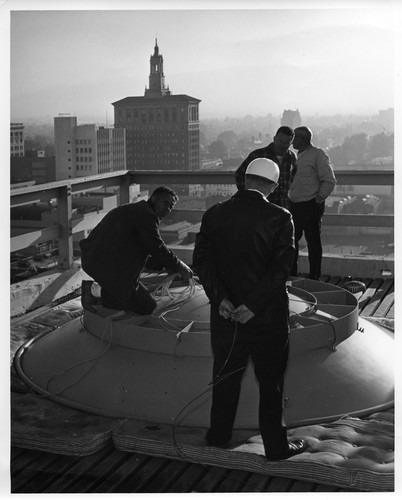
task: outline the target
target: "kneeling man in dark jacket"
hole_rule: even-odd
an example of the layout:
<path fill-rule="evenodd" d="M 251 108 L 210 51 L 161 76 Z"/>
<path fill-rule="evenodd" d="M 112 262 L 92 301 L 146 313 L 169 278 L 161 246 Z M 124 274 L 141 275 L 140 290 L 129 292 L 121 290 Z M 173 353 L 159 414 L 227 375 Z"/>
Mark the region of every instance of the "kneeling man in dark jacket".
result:
<path fill-rule="evenodd" d="M 204 215 L 196 240 L 193 258 L 193 266 L 211 303 L 211 341 L 214 358 L 212 403 L 210 426 L 206 436 L 207 444 L 224 448 L 231 439 L 238 404 L 243 373 L 250 357 L 254 365 L 255 374 L 260 386 L 259 424 L 267 460 L 282 460 L 301 452 L 307 447 L 304 440 L 288 441 L 286 425 L 283 421 L 283 383 L 288 357 L 289 331 L 289 302 L 286 285 L 294 257 L 294 229 L 291 214 L 287 210 L 269 202 L 266 197 L 277 187 L 279 169 L 276 163 L 266 158 L 258 158 L 251 162 L 246 171 L 246 189 L 238 192 L 229 200 L 211 207 Z"/>
<path fill-rule="evenodd" d="M 177 272 L 185 281 L 192 277 L 192 270 L 183 262 L 166 246 L 159 233 L 160 222 L 172 209 L 178 198 L 175 192 L 166 186 L 161 186 L 154 191 L 148 200 L 119 206 L 111 210 L 91 232 L 88 237 L 80 241 L 82 269 L 97 282 L 83 281 L 82 288 L 82 304 L 84 309 L 95 310 L 95 304 L 100 303 L 103 307 L 141 314 L 150 314 L 156 307 L 156 302 L 139 279 L 149 257 L 161 268 L 165 268 L 171 272 Z M 100 299 L 95 298 L 100 295 Z"/>

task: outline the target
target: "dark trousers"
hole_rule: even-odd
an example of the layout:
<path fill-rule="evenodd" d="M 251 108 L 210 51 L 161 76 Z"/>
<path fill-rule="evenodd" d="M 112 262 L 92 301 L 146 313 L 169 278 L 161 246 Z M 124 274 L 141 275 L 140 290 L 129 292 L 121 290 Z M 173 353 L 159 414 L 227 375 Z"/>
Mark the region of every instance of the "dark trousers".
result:
<path fill-rule="evenodd" d="M 298 266 L 297 266 L 299 251 L 299 241 L 304 233 L 308 248 L 309 268 L 310 268 L 309 277 L 313 279 L 319 279 L 321 275 L 322 247 L 321 240 L 321 221 L 325 208 L 325 203 L 318 204 L 314 199 L 306 202 L 302 202 L 296 203 L 290 202 L 290 211 L 292 215 L 295 229 L 295 254 L 291 274 L 293 276 L 298 276 Z"/>
<path fill-rule="evenodd" d="M 101 292 L 102 306 L 108 308 L 127 311 L 142 315 L 151 314 L 156 307 L 157 304 L 146 287 L 141 283 L 138 284 L 133 290 L 127 302 L 123 303 L 102 287 Z"/>
<path fill-rule="evenodd" d="M 259 410 L 259 426 L 266 453 L 279 454 L 288 449 L 287 430 L 282 417 L 283 411 L 283 380 L 288 358 L 288 338 L 287 329 L 265 326 L 249 332 L 246 326 L 223 320 L 226 324 L 224 328 L 215 329 L 212 320 L 211 329 L 211 340 L 214 357 L 213 372 L 213 384 L 210 426 L 207 437 L 214 441 L 225 442 L 231 439 L 240 393 L 242 378 L 249 358 L 253 361 L 255 374 L 259 384 L 260 393 Z M 233 344 L 236 327 L 236 338 Z"/>

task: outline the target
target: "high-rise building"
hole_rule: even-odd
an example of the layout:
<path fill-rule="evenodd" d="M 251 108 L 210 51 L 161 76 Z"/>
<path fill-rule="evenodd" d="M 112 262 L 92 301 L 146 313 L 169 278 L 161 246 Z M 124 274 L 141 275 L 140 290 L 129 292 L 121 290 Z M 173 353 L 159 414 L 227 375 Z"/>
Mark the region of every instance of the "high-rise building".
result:
<path fill-rule="evenodd" d="M 378 121 L 382 126 L 386 132 L 394 132 L 394 108 L 389 108 L 384 110 L 380 110 L 378 113 Z"/>
<path fill-rule="evenodd" d="M 56 161 L 56 180 L 61 180 L 92 175 L 126 169 L 125 144 L 125 129 L 99 127 L 94 124 L 88 124 L 78 125 L 76 116 L 60 115 L 54 118 L 55 151 Z"/>
<path fill-rule="evenodd" d="M 126 149 L 125 130 L 122 128 L 111 128 L 99 127 L 96 132 L 97 136 L 97 157 L 98 173 L 104 173 L 113 171 L 126 169 Z"/>
<path fill-rule="evenodd" d="M 150 58 L 149 88 L 145 90 L 144 96 L 127 97 L 113 103 L 114 109 L 114 122 L 116 127 L 122 127 L 126 129 L 126 144 L 127 168 L 131 170 L 198 170 L 200 163 L 199 130 L 199 106 L 200 100 L 184 94 L 173 95 L 165 84 L 163 65 L 163 59 L 156 40 L 153 54 Z"/>
<path fill-rule="evenodd" d="M 281 126 L 287 126 L 293 129 L 297 128 L 297 127 L 301 126 L 301 119 L 300 114 L 298 109 L 294 111 L 295 110 L 284 110 L 282 115 L 281 122 Z"/>
<path fill-rule="evenodd" d="M 10 157 L 24 157 L 25 153 L 24 148 L 24 127 L 23 123 L 10 123 Z"/>

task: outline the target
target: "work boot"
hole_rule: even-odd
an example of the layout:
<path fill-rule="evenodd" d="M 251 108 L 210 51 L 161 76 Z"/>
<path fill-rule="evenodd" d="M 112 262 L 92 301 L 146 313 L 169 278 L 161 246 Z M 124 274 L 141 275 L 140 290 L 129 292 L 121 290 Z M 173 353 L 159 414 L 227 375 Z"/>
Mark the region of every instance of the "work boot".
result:
<path fill-rule="evenodd" d="M 92 284 L 95 282 L 83 279 L 81 287 L 81 302 L 83 309 L 91 312 L 96 313 L 96 306 L 101 306 L 101 299 L 93 295 L 91 291 Z"/>

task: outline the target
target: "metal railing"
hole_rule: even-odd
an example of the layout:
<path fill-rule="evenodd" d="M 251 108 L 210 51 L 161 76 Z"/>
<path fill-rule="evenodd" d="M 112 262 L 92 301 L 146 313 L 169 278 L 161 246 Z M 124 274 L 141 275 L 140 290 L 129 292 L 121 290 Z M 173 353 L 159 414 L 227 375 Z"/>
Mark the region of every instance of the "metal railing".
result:
<path fill-rule="evenodd" d="M 104 214 L 90 213 L 85 215 L 81 218 L 73 218 L 72 196 L 91 190 L 112 187 L 118 187 L 120 191 L 120 204 L 128 203 L 130 199 L 130 184 L 167 185 L 214 184 L 234 184 L 234 172 L 220 171 L 120 171 L 95 176 L 78 178 L 21 188 L 12 189 L 10 196 L 10 208 L 42 202 L 48 202 L 53 199 L 57 199 L 57 223 L 49 227 L 29 231 L 11 237 L 10 251 L 15 252 L 43 242 L 54 240 L 58 240 L 58 267 L 62 269 L 70 269 L 73 262 L 73 235 L 86 229 L 92 229 Z M 337 185 L 380 186 L 394 186 L 394 173 L 392 168 L 388 170 L 354 170 L 348 169 L 336 170 Z M 394 215 L 373 215 L 335 214 L 329 213 L 324 215 L 323 225 L 352 226 L 390 228 L 394 227 Z M 189 211 L 183 210 L 183 215 Z"/>

